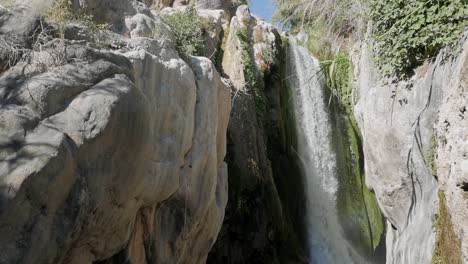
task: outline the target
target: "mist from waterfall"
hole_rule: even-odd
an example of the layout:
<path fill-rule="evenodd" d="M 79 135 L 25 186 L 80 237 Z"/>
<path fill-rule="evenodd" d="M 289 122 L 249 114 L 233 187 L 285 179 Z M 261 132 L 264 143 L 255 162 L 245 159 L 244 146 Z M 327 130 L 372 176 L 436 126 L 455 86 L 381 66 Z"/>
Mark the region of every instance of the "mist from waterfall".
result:
<path fill-rule="evenodd" d="M 338 179 L 337 158 L 333 147 L 331 114 L 328 105 L 326 82 L 320 73 L 320 62 L 312 56 L 306 48 L 295 44 L 295 40 L 291 38 L 287 53 L 287 83 L 291 91 L 295 116 L 298 146 L 296 151 L 301 163 L 305 179 L 306 207 L 306 220 L 309 255 L 311 263 L 327 264 L 362 263 L 358 255 L 346 239 L 339 218 L 337 208 Z"/>

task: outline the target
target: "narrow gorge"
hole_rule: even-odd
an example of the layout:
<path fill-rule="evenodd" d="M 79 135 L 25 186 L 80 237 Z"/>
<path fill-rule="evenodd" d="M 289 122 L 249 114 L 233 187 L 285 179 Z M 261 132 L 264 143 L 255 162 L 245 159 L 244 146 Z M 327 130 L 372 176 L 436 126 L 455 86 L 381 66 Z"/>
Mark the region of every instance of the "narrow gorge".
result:
<path fill-rule="evenodd" d="M 468 3 L 463 0 L 443 1 L 323 0 L 276 0 L 273 22 L 262 19 L 254 11 L 266 12 L 265 1 L 215 0 L 0 0 L 0 264 L 32 263 L 113 264 L 179 263 L 240 264 L 260 263 L 313 264 L 383 263 L 396 264 L 468 264 L 468 39 Z"/>

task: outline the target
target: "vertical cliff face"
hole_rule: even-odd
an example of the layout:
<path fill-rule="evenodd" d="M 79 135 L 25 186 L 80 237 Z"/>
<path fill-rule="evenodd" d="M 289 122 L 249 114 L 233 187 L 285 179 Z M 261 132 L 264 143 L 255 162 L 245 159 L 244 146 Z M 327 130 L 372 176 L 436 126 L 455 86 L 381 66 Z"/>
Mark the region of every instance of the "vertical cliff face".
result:
<path fill-rule="evenodd" d="M 370 48 L 363 44 L 359 53 L 354 59 L 358 102 L 355 108 L 355 114 L 363 135 L 366 166 L 367 185 L 375 192 L 380 206 L 387 220 L 387 263 L 431 263 L 436 242 L 437 223 L 442 216 L 442 210 L 439 214 L 439 205 L 438 194 L 439 190 L 449 198 L 445 212 L 452 221 L 455 234 L 449 243 L 455 245 L 461 241 L 465 251 L 462 258 L 460 251 L 454 253 L 456 261 L 466 260 L 466 239 L 464 235 L 468 226 L 462 216 L 466 216 L 467 205 L 466 192 L 466 171 L 463 164 L 466 160 L 466 150 L 462 143 L 462 138 L 466 137 L 466 124 L 465 120 L 466 92 L 463 87 L 464 79 L 462 72 L 466 65 L 466 50 L 454 60 L 444 60 L 441 53 L 434 62 L 419 67 L 412 78 L 406 81 L 395 81 L 380 78 L 375 69 Z"/>
<path fill-rule="evenodd" d="M 189 1 L 92 1 L 31 1 L 19 6 L 2 7 L 0 15 L 1 44 L 0 49 L 0 233 L 0 263 L 204 263 L 213 246 L 208 262 L 246 263 L 260 261 L 272 263 L 305 262 L 301 239 L 303 209 L 302 180 L 290 144 L 295 144 L 294 119 L 287 92 L 282 86 L 282 78 L 280 38 L 273 26 L 251 15 L 247 6 L 241 6 L 235 1 L 197 1 L 196 17 L 204 46 L 199 57 L 182 54 L 177 32 L 163 23 L 160 14 L 167 17 L 187 12 Z M 230 197 L 225 216 L 228 192 Z"/>
<path fill-rule="evenodd" d="M 365 164 L 366 184 L 375 194 L 387 222 L 387 263 L 468 263 L 468 157 L 467 76 L 468 41 L 456 59 L 445 59 L 442 53 L 432 62 L 419 67 L 413 77 L 405 81 L 381 78 L 374 65 L 371 49 L 364 44 L 354 56 L 356 97 L 355 116 L 361 130 L 365 162 L 361 162 L 357 132 L 350 121 L 336 111 L 324 86 L 314 91 L 307 74 L 318 74 L 318 64 L 303 47 L 287 47 L 274 27 L 253 15 L 241 1 L 225 0 L 106 0 L 102 1 L 88 0 L 24 0 L 22 5 L 0 6 L 0 263 L 305 263 L 309 260 L 359 262 L 374 261 L 376 247 L 380 244 L 381 218 L 372 195 L 363 188 L 363 172 L 358 168 Z M 194 15 L 188 22 L 196 24 L 195 40 L 182 38 L 177 24 L 170 28 L 168 18 L 194 10 Z M 338 249 L 335 255 L 324 251 L 332 244 Z M 305 209 L 321 207 L 322 211 L 305 213 Z M 329 203 L 316 203 L 328 195 Z M 310 215 L 318 217 L 308 222 L 304 220 Z M 319 247 L 306 248 L 307 241 Z M 327 228 L 331 223 L 344 229 Z M 313 230 L 313 238 L 308 237 L 307 230 Z"/>
<path fill-rule="evenodd" d="M 450 263 L 468 263 L 468 115 L 467 111 L 468 103 L 467 73 L 468 69 L 468 41 L 464 42 L 462 53 L 456 62 L 450 79 L 445 88 L 446 95 L 439 110 L 436 125 L 436 147 L 434 163 L 434 169 L 439 180 L 440 196 L 440 212 L 438 217 L 437 234 L 435 257 Z"/>
<path fill-rule="evenodd" d="M 113 31 L 99 31 L 78 20 L 60 23 L 17 18 L 34 16 L 34 5 L 11 10 L 1 9 L 2 57 L 10 59 L 0 76 L 0 221 L 0 263 L 90 263 L 102 261 L 109 263 L 203 263 L 219 232 L 227 200 L 227 167 L 223 160 L 226 152 L 226 134 L 231 102 L 229 89 L 209 59 L 200 57 L 181 59 L 175 50 L 172 33 L 161 22 L 158 15 L 137 1 L 112 1 L 112 7 L 105 9 L 90 9 L 93 15 L 112 18 Z M 11 41 L 21 37 L 32 41 L 17 43 Z M 24 31 L 12 30 L 11 26 L 21 27 Z M 89 2 L 87 6 L 103 4 Z M 11 19 L 21 23 L 17 26 Z"/>
<path fill-rule="evenodd" d="M 229 200 L 223 227 L 209 258 L 209 263 L 288 263 L 304 262 L 305 252 L 303 252 L 298 230 L 302 228 L 303 207 L 296 205 L 302 203 L 302 183 L 290 149 L 291 138 L 285 138 L 295 133 L 287 118 L 292 116 L 292 108 L 288 110 L 289 101 L 284 99 L 280 64 L 281 40 L 273 26 L 255 17 L 246 6 L 240 6 L 231 20 L 229 30 L 223 45 L 224 53 L 222 64 L 223 73 L 232 81 L 233 106 L 228 129 L 228 152 L 227 159 L 229 170 Z M 298 224 L 293 227 L 293 221 Z"/>

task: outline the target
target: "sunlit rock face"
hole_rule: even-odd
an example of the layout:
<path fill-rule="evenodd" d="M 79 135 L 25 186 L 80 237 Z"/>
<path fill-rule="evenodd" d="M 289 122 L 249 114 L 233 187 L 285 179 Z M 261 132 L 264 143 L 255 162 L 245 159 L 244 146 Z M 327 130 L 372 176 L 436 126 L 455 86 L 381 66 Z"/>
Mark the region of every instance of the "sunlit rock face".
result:
<path fill-rule="evenodd" d="M 226 153 L 226 133 L 231 103 L 230 92 L 209 58 L 193 57 L 183 61 L 177 54 L 170 31 L 163 31 L 163 35 L 154 35 L 152 24 L 164 28 L 156 14 L 135 1 L 127 1 L 130 5 L 113 9 L 122 27 L 100 33 L 99 40 L 91 38 L 93 31 L 84 25 L 67 24 L 64 29 L 64 39 L 56 38 L 53 27 L 39 50 L 33 43 L 28 47 L 27 59 L 5 69 L 0 77 L 0 263 L 91 263 L 101 261 L 112 263 L 122 259 L 135 263 L 204 263 L 221 227 L 227 200 L 227 167 L 223 160 Z M 7 27 L 11 25 L 7 19 L 0 32 L 11 32 Z M 34 26 L 35 21 L 22 20 L 24 27 Z M 14 17 L 3 12 L 2 16 Z"/>
<path fill-rule="evenodd" d="M 300 177 L 297 130 L 292 95 L 284 84 L 290 77 L 285 74 L 281 40 L 274 26 L 257 18 L 242 1 L 206 0 L 196 2 L 196 13 L 200 18 L 204 44 L 203 57 L 178 56 L 174 32 L 162 22 L 160 15 L 173 15 L 188 9 L 190 0 L 72 0 L 72 11 L 90 15 L 98 27 L 76 21 L 39 23 L 38 17 L 50 8 L 52 0 L 28 0 L 10 10 L 0 6 L 0 46 L 0 263 L 223 263 L 228 259 L 232 263 L 307 263 L 312 255 L 309 248 L 303 248 L 307 228 L 332 241 L 325 241 L 338 249 L 336 259 L 360 263 L 340 233 L 320 227 L 337 221 L 335 215 L 344 215 L 332 198 L 322 222 L 304 223 L 306 203 L 303 191 L 307 182 Z M 460 261 L 468 262 L 467 149 L 467 114 L 466 67 L 467 49 L 453 61 L 438 59 L 417 69 L 415 76 L 404 82 L 389 82 L 378 77 L 369 48 L 364 46 L 354 58 L 357 102 L 355 114 L 363 135 L 367 185 L 374 191 L 387 221 L 387 263 L 430 263 L 436 243 L 436 216 L 439 212 L 437 192 L 443 192 L 453 228 L 453 248 L 459 248 Z M 339 200 L 340 189 L 331 177 L 319 191 L 316 183 L 309 184 L 316 200 L 326 190 Z M 320 66 L 303 51 L 296 61 L 297 71 Z M 313 143 L 329 151 L 323 129 L 330 129 L 320 125 L 308 130 L 324 134 Z M 315 152 L 314 163 L 334 159 Z M 306 114 L 303 123 L 309 125 L 321 118 Z M 435 168 L 428 153 L 434 153 Z"/>
<path fill-rule="evenodd" d="M 437 149 L 435 159 L 435 172 L 440 182 L 440 187 L 445 197 L 446 206 L 450 214 L 452 227 L 455 237 L 447 241 L 446 245 L 441 249 L 453 249 L 454 254 L 461 253 L 460 260 L 464 263 L 468 263 L 468 111 L 468 42 L 465 42 L 461 56 L 458 59 L 450 80 L 445 88 L 447 95 L 439 111 L 438 118 L 436 125 L 436 141 Z M 460 256 L 454 256 L 454 262 Z"/>
<path fill-rule="evenodd" d="M 462 142 L 466 134 L 466 123 L 463 117 L 467 114 L 462 110 L 466 105 L 466 91 L 464 84 L 463 70 L 466 66 L 466 51 L 451 61 L 443 60 L 443 53 L 432 63 L 427 63 L 415 70 L 415 74 L 410 80 L 397 82 L 379 77 L 369 48 L 364 44 L 354 58 L 357 93 L 354 97 L 359 99 L 355 108 L 355 114 L 363 135 L 366 166 L 367 185 L 375 192 L 381 208 L 387 220 L 387 263 L 431 263 L 435 246 L 436 218 L 439 213 L 438 192 L 443 191 L 448 197 L 448 206 L 458 238 L 463 240 L 464 250 L 463 256 L 466 262 L 466 217 L 467 199 L 462 186 L 466 179 L 463 167 L 466 150 Z"/>
<path fill-rule="evenodd" d="M 229 78 L 232 84 L 233 105 L 228 128 L 228 150 L 227 159 L 229 174 L 229 199 L 222 229 L 206 263 L 307 263 L 306 254 L 298 237 L 303 235 L 304 206 L 303 208 L 303 183 L 294 160 L 286 130 L 292 134 L 293 125 L 289 124 L 292 114 L 291 102 L 283 97 L 287 91 L 282 83 L 280 59 L 281 41 L 279 34 L 273 26 L 252 14 L 247 6 L 240 6 L 232 17 L 222 45 L 223 54 L 220 66 L 224 75 Z"/>

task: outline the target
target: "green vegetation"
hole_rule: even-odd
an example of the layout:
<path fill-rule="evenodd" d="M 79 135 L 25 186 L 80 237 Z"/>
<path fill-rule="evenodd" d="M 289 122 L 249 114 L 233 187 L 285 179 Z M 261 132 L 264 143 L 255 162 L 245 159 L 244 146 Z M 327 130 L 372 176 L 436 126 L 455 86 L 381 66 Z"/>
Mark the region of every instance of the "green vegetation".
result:
<path fill-rule="evenodd" d="M 352 64 L 348 53 L 350 40 L 362 36 L 365 29 L 362 25 L 367 21 L 365 14 L 367 6 L 358 1 L 340 0 L 313 0 L 311 1 L 280 1 L 280 12 L 288 11 L 293 13 L 286 14 L 286 22 L 293 31 L 305 31 L 309 36 L 307 43 L 303 43 L 313 54 L 321 60 L 321 68 L 320 73 L 324 75 L 330 90 L 331 110 L 338 126 L 334 131 L 333 137 L 339 166 L 338 173 L 340 182 L 338 199 L 340 219 L 345 229 L 345 234 L 350 241 L 359 241 L 356 245 L 360 252 L 370 258 L 374 258 L 376 254 L 381 254 L 379 247 L 382 241 L 385 229 L 384 221 L 374 194 L 368 190 L 365 184 L 364 166 L 360 133 L 353 113 L 354 103 L 352 81 Z"/>
<path fill-rule="evenodd" d="M 363 36 L 366 28 L 365 26 L 367 22 L 366 14 L 368 14 L 367 7 L 364 0 L 312 0 L 308 1 L 302 0 L 277 0 L 278 4 L 278 9 L 273 20 L 280 22 L 284 27 L 289 29 L 294 33 L 301 31 L 307 33 L 310 37 L 307 46 L 312 53 L 320 60 L 333 60 L 335 55 L 343 51 L 347 51 L 349 39 Z"/>
<path fill-rule="evenodd" d="M 237 29 L 236 35 L 239 40 L 242 51 L 242 60 L 246 84 L 252 93 L 254 97 L 256 108 L 257 116 L 260 121 L 267 110 L 267 99 L 263 91 L 263 85 L 259 82 L 260 78 L 258 78 L 256 72 L 255 63 L 249 51 L 250 51 L 252 46 L 251 44 L 249 32 L 247 30 Z"/>
<path fill-rule="evenodd" d="M 100 24 L 96 23 L 93 19 L 93 16 L 87 14 L 80 10 L 80 11 L 73 10 L 70 0 L 55 0 L 52 4 L 50 10 L 45 14 L 44 19 L 48 21 L 57 23 L 59 27 L 59 34 L 62 39 L 64 38 L 65 28 L 65 24 L 72 22 L 78 22 L 86 26 L 96 33 L 99 30 L 108 30 L 110 27 L 110 25 L 106 23 Z"/>
<path fill-rule="evenodd" d="M 280 21 L 283 26 L 289 27 L 294 30 L 304 30 L 308 27 L 312 27 L 316 29 L 324 28 L 328 28 L 335 34 L 346 36 L 353 32 L 360 31 L 364 28 L 359 21 L 363 21 L 367 11 L 367 7 L 363 1 L 349 0 L 312 0 L 308 1 L 300 0 L 277 0 L 278 6 L 278 10 L 274 17 L 274 21 Z"/>
<path fill-rule="evenodd" d="M 370 37 L 372 38 L 378 65 L 384 75 L 396 75 L 402 78 L 410 76 L 414 68 L 433 58 L 444 48 L 448 48 L 448 55 L 455 55 L 458 51 L 456 47 L 464 29 L 468 24 L 468 0 L 416 0 L 412 1 L 402 0 L 315 0 L 307 1 L 295 0 L 291 1 L 283 0 L 278 0 L 279 9 L 275 17 L 294 32 L 303 31 L 311 36 L 308 46 L 312 53 L 322 60 L 333 60 L 337 54 L 348 51 L 350 44 L 354 40 L 363 38 L 368 22 L 372 22 L 372 29 Z"/>
<path fill-rule="evenodd" d="M 278 52 L 274 46 L 268 46 L 263 49 L 263 58 L 266 64 L 271 65 L 275 64 L 275 61 L 277 57 L 278 53 Z"/>
<path fill-rule="evenodd" d="M 163 21 L 170 26 L 176 38 L 177 49 L 181 56 L 185 57 L 202 55 L 203 51 L 202 25 L 193 6 L 189 6 L 185 12 L 181 12 L 171 15 L 167 15 L 162 17 Z"/>
<path fill-rule="evenodd" d="M 335 52 L 341 52 L 336 50 L 341 48 L 336 46 L 339 46 L 340 40 L 335 41 L 333 38 L 327 37 L 329 34 L 329 32 L 326 32 L 326 27 L 321 26 L 319 27 L 308 27 L 305 29 L 309 37 L 307 43 L 304 44 L 308 49 L 315 57 L 321 61 L 333 60 Z"/>
<path fill-rule="evenodd" d="M 435 226 L 436 232 L 436 244 L 432 260 L 432 264 L 462 264 L 461 253 L 461 242 L 456 235 L 453 230 L 453 226 L 450 214 L 446 206 L 446 201 L 444 193 L 441 190 L 439 193 L 439 215 L 436 216 L 436 222 Z"/>
<path fill-rule="evenodd" d="M 52 5 L 50 9 L 48 13 L 47 11 L 45 18 L 50 21 L 60 23 L 76 20 L 78 19 L 77 15 L 72 9 L 71 3 L 67 0 L 55 0 L 52 4 Z"/>
<path fill-rule="evenodd" d="M 308 43 L 303 43 L 321 62 L 321 72 L 325 77 L 337 110 L 348 116 L 347 121 L 339 121 L 341 128 L 336 132 L 338 158 L 346 165 L 339 169 L 342 176 L 340 187 L 340 207 L 341 218 L 353 225 L 361 226 L 361 230 L 347 233 L 348 238 L 369 241 L 374 250 L 378 246 L 384 227 L 375 197 L 365 186 L 363 166 L 360 160 L 362 156 L 361 141 L 353 112 L 354 105 L 352 81 L 352 65 L 349 54 L 352 46 L 356 41 L 364 41 L 364 33 L 369 32 L 370 45 L 374 50 L 377 65 L 384 76 L 395 76 L 402 79 L 410 77 L 414 69 L 427 61 L 432 61 L 444 49 L 446 58 L 458 54 L 459 42 L 468 23 L 468 0 L 293 0 L 278 0 L 278 11 L 275 18 L 293 33 L 304 32 L 309 35 Z M 433 262 L 438 264 L 449 263 L 460 263 L 460 242 L 455 236 L 449 214 L 445 205 L 445 199 L 441 192 L 440 203 L 440 213 L 437 223 L 437 244 Z M 434 137 L 424 156 L 426 164 L 435 175 L 437 169 L 435 161 L 437 143 Z M 439 138 L 440 145 L 444 145 L 447 139 Z"/>
<path fill-rule="evenodd" d="M 377 56 L 377 61 L 381 68 L 383 73 L 387 75 L 396 74 L 404 76 L 411 74 L 412 69 L 422 64 L 425 60 L 430 59 L 437 55 L 442 48 L 447 47 L 451 49 L 452 53 L 456 52 L 455 47 L 459 40 L 468 21 L 465 17 L 468 13 L 468 2 L 465 0 L 415 0 L 411 1 L 403 0 L 370 0 L 370 16 L 374 24 L 373 36 L 375 40 L 375 49 Z"/>
<path fill-rule="evenodd" d="M 338 104 L 339 108 L 352 117 L 354 104 L 352 99 L 351 68 L 351 62 L 348 56 L 344 53 L 339 53 L 333 60 L 321 61 L 321 73 L 326 77 L 327 85 L 330 89 L 334 98 L 338 99 Z"/>
<path fill-rule="evenodd" d="M 381 242 L 385 228 L 383 218 L 376 199 L 373 193 L 366 188 L 365 181 L 364 166 L 360 133 L 353 119 L 348 118 L 344 115 L 340 115 L 338 110 L 334 115 L 338 120 L 338 126 L 334 132 L 334 142 L 339 166 L 338 167 L 339 182 L 338 201 L 339 210 L 338 211 L 342 224 L 345 228 L 345 234 L 350 241 L 360 250 L 362 254 L 371 258 L 376 254 L 377 249 Z"/>
<path fill-rule="evenodd" d="M 437 148 L 437 141 L 435 136 L 433 135 L 431 139 L 430 145 L 424 156 L 424 158 L 426 165 L 431 171 L 433 176 L 436 176 L 437 174 L 437 168 L 435 160 L 436 156 Z"/>

